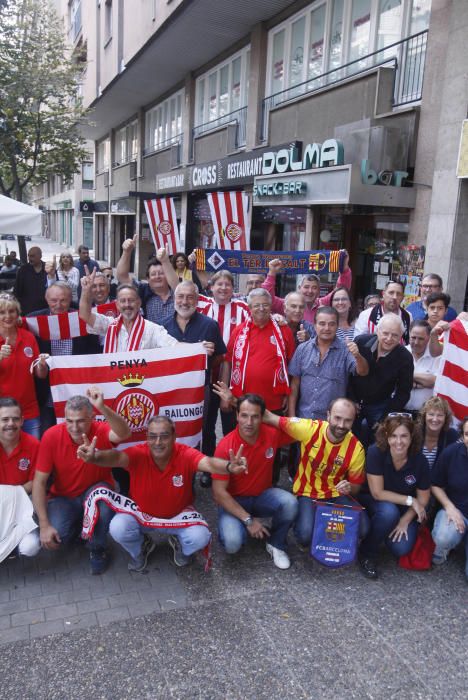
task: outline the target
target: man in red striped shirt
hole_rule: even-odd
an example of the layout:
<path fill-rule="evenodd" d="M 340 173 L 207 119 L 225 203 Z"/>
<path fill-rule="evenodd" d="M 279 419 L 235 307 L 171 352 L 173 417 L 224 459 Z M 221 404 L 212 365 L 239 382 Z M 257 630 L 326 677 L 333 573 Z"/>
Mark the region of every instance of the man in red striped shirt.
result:
<path fill-rule="evenodd" d="M 266 410 L 263 420 L 269 425 L 279 428 L 291 437 L 299 441 L 301 453 L 298 470 L 293 485 L 293 493 L 298 496 L 299 510 L 294 529 L 295 536 L 301 545 L 308 546 L 311 541 L 315 517 L 314 500 L 320 500 L 351 506 L 356 504 L 352 497 L 356 496 L 365 480 L 365 455 L 363 446 L 352 433 L 351 429 L 356 416 L 356 405 L 346 398 L 337 398 L 330 404 L 327 421 L 295 418 L 282 418 Z M 360 536 L 364 536 L 368 526 L 367 518 L 361 513 Z"/>

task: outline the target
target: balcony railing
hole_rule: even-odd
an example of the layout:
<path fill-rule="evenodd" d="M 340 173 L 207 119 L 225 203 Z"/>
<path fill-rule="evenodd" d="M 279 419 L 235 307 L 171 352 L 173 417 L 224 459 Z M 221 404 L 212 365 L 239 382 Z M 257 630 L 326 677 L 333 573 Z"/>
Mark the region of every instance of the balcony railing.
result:
<path fill-rule="evenodd" d="M 409 104 L 420 100 L 422 93 L 427 40 L 428 31 L 424 30 L 401 41 L 392 44 L 321 74 L 301 83 L 292 86 L 265 98 L 262 103 L 262 111 L 261 136 L 263 142 L 267 139 L 270 109 L 301 96 L 310 94 L 331 86 L 380 66 L 390 66 L 394 67 L 393 82 L 393 107 Z"/>
<path fill-rule="evenodd" d="M 237 149 L 246 145 L 246 140 L 247 106 L 239 109 L 202 124 L 195 126 L 192 130 L 192 142 L 191 155 L 193 158 L 194 142 L 195 139 L 216 129 L 227 125 L 234 124 L 236 128 L 234 148 Z"/>
<path fill-rule="evenodd" d="M 164 149 L 174 145 L 178 145 L 180 150 L 182 148 L 183 140 L 183 134 L 181 133 L 168 138 L 163 141 L 160 141 L 145 148 L 143 152 L 144 156 L 150 155 Z"/>

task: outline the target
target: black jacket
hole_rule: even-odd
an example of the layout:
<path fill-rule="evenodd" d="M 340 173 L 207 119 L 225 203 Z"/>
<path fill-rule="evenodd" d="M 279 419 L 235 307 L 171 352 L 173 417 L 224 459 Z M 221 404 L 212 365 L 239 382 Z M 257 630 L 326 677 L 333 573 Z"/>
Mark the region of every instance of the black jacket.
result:
<path fill-rule="evenodd" d="M 355 337 L 355 342 L 358 346 L 360 353 L 367 361 L 369 365 L 369 374 L 365 376 L 351 375 L 348 387 L 349 396 L 358 403 L 371 404 L 378 404 L 387 401 L 386 412 L 399 411 L 403 410 L 409 399 L 413 384 L 414 362 L 411 354 L 404 346 L 399 345 L 386 355 L 377 360 L 377 336 L 372 334 L 363 334 Z"/>

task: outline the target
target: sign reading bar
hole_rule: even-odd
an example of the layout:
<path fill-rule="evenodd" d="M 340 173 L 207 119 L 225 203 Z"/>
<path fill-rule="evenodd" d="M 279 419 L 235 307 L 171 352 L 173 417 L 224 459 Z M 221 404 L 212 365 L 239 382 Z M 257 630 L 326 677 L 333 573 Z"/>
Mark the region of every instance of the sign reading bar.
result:
<path fill-rule="evenodd" d="M 254 185 L 253 190 L 254 196 L 258 197 L 265 196 L 277 196 L 288 195 L 292 196 L 296 195 L 305 194 L 307 189 L 307 185 L 305 182 L 297 181 L 289 181 L 281 182 L 274 181 L 264 184 Z"/>
<path fill-rule="evenodd" d="M 344 262 L 344 253 L 340 251 L 317 250 L 311 251 L 293 251 L 289 252 L 277 251 L 250 251 L 205 249 L 196 249 L 196 269 L 201 271 L 214 272 L 221 270 L 227 270 L 233 273 L 246 274 L 254 272 L 263 273 L 268 273 L 268 263 L 274 259 L 280 259 L 286 272 L 290 274 L 306 274 L 310 273 L 319 274 L 337 273 L 342 271 Z"/>

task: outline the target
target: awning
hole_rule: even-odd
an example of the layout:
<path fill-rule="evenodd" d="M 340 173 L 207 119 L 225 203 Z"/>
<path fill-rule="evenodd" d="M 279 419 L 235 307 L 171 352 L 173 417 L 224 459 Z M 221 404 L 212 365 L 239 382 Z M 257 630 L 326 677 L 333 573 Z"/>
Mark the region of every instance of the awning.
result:
<path fill-rule="evenodd" d="M 27 235 L 32 235 L 41 234 L 42 230 L 42 212 L 38 209 L 17 201 L 5 196 L 0 195 L 0 234 Z"/>

